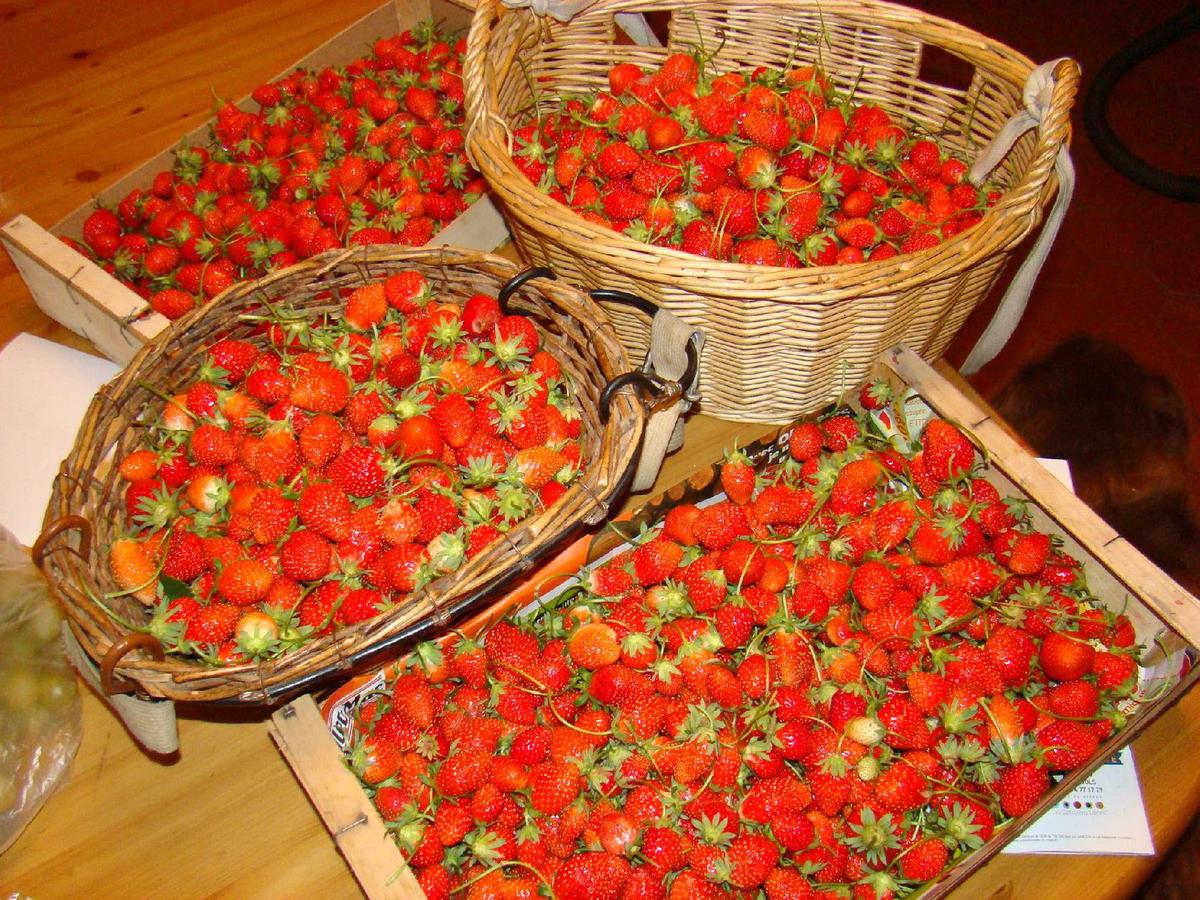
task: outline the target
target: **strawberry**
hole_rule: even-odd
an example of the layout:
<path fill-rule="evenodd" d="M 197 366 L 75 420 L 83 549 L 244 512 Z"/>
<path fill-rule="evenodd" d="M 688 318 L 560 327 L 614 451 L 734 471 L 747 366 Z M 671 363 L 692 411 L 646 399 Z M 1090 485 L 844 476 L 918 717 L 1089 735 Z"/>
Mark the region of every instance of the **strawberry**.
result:
<path fill-rule="evenodd" d="M 195 533 L 181 526 L 175 529 L 167 540 L 167 549 L 162 565 L 162 574 L 186 582 L 191 582 L 209 568 L 211 562 L 207 551 L 202 541 Z"/>
<path fill-rule="evenodd" d="M 350 327 L 360 331 L 367 331 L 383 322 L 388 310 L 386 294 L 382 283 L 373 282 L 354 290 L 346 300 L 342 318 Z"/>
<path fill-rule="evenodd" d="M 1002 809 L 1007 815 L 1015 817 L 1023 815 L 1032 809 L 1050 786 L 1050 780 L 1046 769 L 1037 763 L 1025 761 L 1003 769 L 996 789 Z"/>
<path fill-rule="evenodd" d="M 533 767 L 529 774 L 531 806 L 540 813 L 552 815 L 560 812 L 573 802 L 580 792 L 580 777 L 579 770 L 573 763 L 546 761 Z"/>
<path fill-rule="evenodd" d="M 1030 676 L 1032 662 L 1036 649 L 1033 639 L 1024 630 L 1003 626 L 993 631 L 987 640 L 985 647 L 987 653 L 1003 678 L 1006 685 L 1019 687 L 1027 683 Z"/>
<path fill-rule="evenodd" d="M 940 567 L 939 571 L 946 585 L 963 592 L 973 598 L 987 597 L 1000 585 L 1001 576 L 991 563 L 979 556 L 968 556 L 951 560 Z"/>
<path fill-rule="evenodd" d="M 888 699 L 879 709 L 877 713 L 879 720 L 886 728 L 886 736 L 884 740 L 893 748 L 907 750 L 929 748 L 931 736 L 929 728 L 925 721 L 925 715 L 915 702 L 901 695 L 897 695 Z"/>
<path fill-rule="evenodd" d="M 882 810 L 895 813 L 903 813 L 921 806 L 924 801 L 923 795 L 926 785 L 925 779 L 908 764 L 898 761 L 883 771 L 874 782 L 874 802 Z"/>
<path fill-rule="evenodd" d="M 1044 756 L 1047 766 L 1052 769 L 1064 771 L 1079 767 L 1089 760 L 1095 753 L 1099 743 L 1097 733 L 1085 723 L 1062 719 L 1050 722 L 1037 732 L 1037 742 L 1044 750 Z"/>
<path fill-rule="evenodd" d="M 649 123 L 646 129 L 646 140 L 652 150 L 660 153 L 676 146 L 682 141 L 684 134 L 683 128 L 677 119 L 667 116 L 656 116 Z"/>
<path fill-rule="evenodd" d="M 1056 716 L 1073 719 L 1085 719 L 1094 717 L 1098 712 L 1100 697 L 1099 688 L 1090 682 L 1082 680 L 1072 680 L 1052 687 L 1042 695 L 1041 704 Z"/>
<path fill-rule="evenodd" d="M 906 682 L 912 702 L 926 715 L 936 714 L 938 710 L 949 698 L 949 687 L 944 676 L 931 672 L 912 672 L 907 677 Z"/>
<path fill-rule="evenodd" d="M 369 446 L 357 445 L 347 449 L 329 464 L 328 473 L 334 484 L 351 496 L 360 497 L 370 497 L 381 489 L 385 481 L 385 474 L 380 465 L 380 457 L 377 450 Z"/>
<path fill-rule="evenodd" d="M 607 625 L 599 622 L 583 624 L 571 634 L 567 646 L 569 654 L 576 664 L 586 669 L 596 669 L 615 662 L 621 657 L 621 648 L 613 629 Z"/>
<path fill-rule="evenodd" d="M 1045 567 L 1051 550 L 1051 543 L 1048 535 L 1037 532 L 1017 533 L 1008 550 L 1008 557 L 1004 564 L 1014 574 L 1031 576 L 1039 574 Z"/>
<path fill-rule="evenodd" d="M 621 141 L 613 141 L 605 146 L 598 155 L 596 161 L 596 166 L 600 173 L 609 181 L 618 181 L 633 174 L 640 162 L 640 158 L 637 152 L 628 143 Z"/>
<path fill-rule="evenodd" d="M 467 795 L 479 788 L 487 780 L 491 756 L 487 751 L 480 749 L 460 749 L 458 752 L 448 757 L 438 769 L 434 780 L 437 791 L 444 796 L 453 797 Z"/>
<path fill-rule="evenodd" d="M 821 427 L 815 423 L 805 423 L 794 427 L 789 436 L 788 443 L 789 452 L 792 458 L 801 462 L 814 459 L 820 454 L 824 441 L 824 437 Z"/>
<path fill-rule="evenodd" d="M 729 882 L 739 889 L 751 889 L 761 886 L 775 869 L 780 857 L 779 847 L 765 836 L 744 832 L 732 840 L 727 852 L 730 868 Z"/>
<path fill-rule="evenodd" d="M 284 575 L 296 581 L 318 581 L 330 574 L 334 565 L 333 546 L 313 530 L 302 529 L 292 533 L 282 544 L 279 551 L 280 568 Z"/>
<path fill-rule="evenodd" d="M 944 842 L 936 837 L 926 837 L 905 850 L 900 858 L 900 873 L 906 879 L 917 882 L 931 881 L 938 876 L 945 867 L 949 858 L 949 852 Z"/>
<path fill-rule="evenodd" d="M 1092 646 L 1077 636 L 1064 632 L 1052 631 L 1044 637 L 1038 654 L 1038 661 L 1047 676 L 1057 681 L 1071 681 L 1082 677 L 1091 671 L 1096 652 Z"/>
<path fill-rule="evenodd" d="M 290 401 L 300 408 L 319 413 L 337 413 L 345 407 L 350 397 L 350 389 L 349 382 L 344 374 L 330 364 L 323 362 L 309 354 L 304 354 L 297 360 L 295 381 L 291 390 Z"/>
<path fill-rule="evenodd" d="M 573 855 L 560 866 L 552 879 L 554 896 L 563 900 L 618 900 L 631 874 L 631 866 L 624 858 L 603 852 L 591 852 Z"/>
<path fill-rule="evenodd" d="M 874 610 L 882 608 L 890 602 L 897 587 L 895 576 L 883 563 L 874 560 L 866 562 L 855 571 L 851 583 L 851 588 L 859 604 L 866 610 Z"/>
<path fill-rule="evenodd" d="M 218 645 L 232 638 L 243 611 L 232 604 L 217 602 L 201 607 L 188 620 L 184 638 L 198 644 Z"/>
<path fill-rule="evenodd" d="M 730 502 L 723 502 L 706 507 L 700 511 L 693 523 L 693 533 L 702 546 L 711 550 L 721 550 L 729 546 L 737 538 L 749 533 L 745 514 L 741 508 Z"/>
<path fill-rule="evenodd" d="M 217 591 L 224 599 L 237 606 L 250 606 L 263 599 L 266 595 L 274 578 L 272 572 L 262 563 L 253 559 L 237 559 L 223 567 L 217 579 Z"/>
<path fill-rule="evenodd" d="M 974 446 L 957 427 L 941 419 L 933 419 L 926 426 L 921 439 L 925 467 L 931 474 L 940 479 L 954 478 L 967 471 L 973 466 L 975 457 Z"/>
<path fill-rule="evenodd" d="M 632 560 L 636 577 L 641 584 L 647 587 L 660 584 L 675 571 L 683 555 L 683 548 L 678 544 L 661 536 L 636 547 L 632 555 Z"/>
<path fill-rule="evenodd" d="M 1131 656 L 1103 651 L 1097 651 L 1093 661 L 1093 671 L 1097 677 L 1097 687 L 1101 690 L 1111 690 L 1121 694 L 1128 693 L 1136 683 L 1137 664 Z"/>
<path fill-rule="evenodd" d="M 156 312 L 168 319 L 173 320 L 181 318 L 196 307 L 196 299 L 192 294 L 176 288 L 167 288 L 153 293 L 149 300 L 150 307 Z"/>

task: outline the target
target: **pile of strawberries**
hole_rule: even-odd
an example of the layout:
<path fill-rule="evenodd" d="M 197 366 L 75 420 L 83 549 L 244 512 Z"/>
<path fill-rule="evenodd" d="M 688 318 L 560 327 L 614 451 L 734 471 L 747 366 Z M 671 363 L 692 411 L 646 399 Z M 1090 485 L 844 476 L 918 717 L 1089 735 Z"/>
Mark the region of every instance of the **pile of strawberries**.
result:
<path fill-rule="evenodd" d="M 372 53 L 346 65 L 313 72 L 300 70 L 252 91 L 259 110 L 249 113 L 226 101 L 217 110 L 208 145 L 180 148 L 172 170 L 157 173 L 149 187 L 131 190 L 113 209 L 99 207 L 85 221 L 80 241 L 63 239 L 148 300 L 154 310 L 173 320 L 237 282 L 253 279 L 326 250 L 360 243 L 424 244 L 486 189 L 466 158 L 463 146 L 462 40 L 444 39 L 431 21 L 411 31 L 375 42 Z"/>
<path fill-rule="evenodd" d="M 702 506 L 681 504 L 617 556 L 581 573 L 577 585 L 525 620 L 506 619 L 477 639 L 425 645 L 402 665 L 389 693 L 360 707 L 361 739 L 348 755 L 430 900 L 552 896 L 561 900 L 887 898 L 908 894 L 990 839 L 999 825 L 1032 809 L 1052 784 L 1051 773 L 1082 767 L 1123 720 L 1139 673 L 1132 623 L 1095 603 L 1080 565 L 978 474 L 975 448 L 954 425 L 934 418 L 911 453 L 900 453 L 855 416 L 840 412 L 793 429 L 785 459 L 755 471 L 740 452 L 729 455 L 720 473 L 725 496 Z M 869 406 L 885 402 L 886 387 L 863 393 Z"/>
<path fill-rule="evenodd" d="M 120 460 L 127 532 L 108 547 L 110 570 L 122 591 L 155 608 L 147 629 L 171 651 L 219 664 L 275 656 L 344 625 L 353 625 L 403 604 L 426 584 L 460 567 L 522 521 L 557 502 L 581 467 L 581 411 L 570 380 L 528 316 L 503 314 L 494 296 L 475 294 L 462 305 L 438 301 L 422 273 L 411 269 L 347 292 L 341 309 L 318 318 L 283 305 L 258 318 L 262 341 L 222 338 L 211 345 L 194 382 L 142 418 L 145 440 Z"/>
<path fill-rule="evenodd" d="M 783 71 L 759 67 L 750 74 L 708 72 L 704 54 L 670 54 L 654 73 L 628 62 L 609 69 L 609 90 L 562 102 L 558 110 L 515 129 L 514 162 L 531 182 L 587 219 L 643 242 L 721 260 L 792 268 L 860 263 L 928 249 L 977 224 L 999 194 L 980 190 L 965 179 L 967 167 L 914 125 L 905 126 L 881 107 L 841 94 L 817 66 L 803 66 Z"/>

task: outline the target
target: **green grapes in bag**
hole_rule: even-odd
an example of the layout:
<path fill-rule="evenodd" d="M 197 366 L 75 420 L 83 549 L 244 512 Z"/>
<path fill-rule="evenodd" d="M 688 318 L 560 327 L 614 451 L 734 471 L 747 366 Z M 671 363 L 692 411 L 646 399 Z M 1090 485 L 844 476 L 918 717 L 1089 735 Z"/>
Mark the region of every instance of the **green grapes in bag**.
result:
<path fill-rule="evenodd" d="M 81 707 L 74 674 L 62 648 L 61 615 L 44 580 L 17 539 L 0 526 L 0 854 L 10 846 L 62 780 L 79 745 L 82 729 Z"/>

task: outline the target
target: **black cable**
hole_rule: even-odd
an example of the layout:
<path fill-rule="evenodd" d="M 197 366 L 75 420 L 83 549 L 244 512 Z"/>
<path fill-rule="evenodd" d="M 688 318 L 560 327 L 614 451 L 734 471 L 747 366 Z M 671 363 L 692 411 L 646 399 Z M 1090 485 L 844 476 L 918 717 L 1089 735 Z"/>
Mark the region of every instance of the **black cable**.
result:
<path fill-rule="evenodd" d="M 1113 132 L 1107 120 L 1107 106 L 1111 93 L 1122 78 L 1134 67 L 1168 46 L 1200 28 L 1200 4 L 1189 3 L 1179 14 L 1137 37 L 1103 65 L 1091 85 L 1085 101 L 1084 119 L 1090 138 L 1104 159 L 1120 173 L 1141 186 L 1174 199 L 1192 202 L 1200 201 L 1200 177 L 1170 172 L 1153 166 L 1132 153 Z"/>

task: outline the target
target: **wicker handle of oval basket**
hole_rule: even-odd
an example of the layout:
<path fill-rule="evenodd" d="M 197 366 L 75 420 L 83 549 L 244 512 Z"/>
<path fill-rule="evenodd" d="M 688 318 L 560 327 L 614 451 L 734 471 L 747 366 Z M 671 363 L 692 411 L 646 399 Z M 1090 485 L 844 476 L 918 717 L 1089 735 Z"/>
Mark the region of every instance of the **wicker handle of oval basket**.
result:
<path fill-rule="evenodd" d="M 493 68 L 488 49 L 491 43 L 493 29 L 505 11 L 498 0 L 478 0 L 476 11 L 468 36 L 468 41 L 464 61 L 464 72 L 470 69 L 480 72 L 482 77 L 463 78 L 467 113 L 466 144 L 470 156 L 476 132 L 482 133 L 491 127 L 503 132 L 511 145 L 511 134 L 503 121 L 489 117 L 488 110 L 496 107 L 495 86 L 504 82 L 516 56 L 517 48 L 515 44 L 508 55 L 502 72 L 497 73 Z"/>

